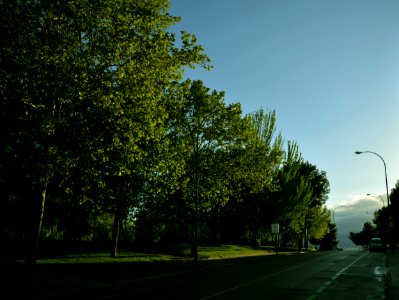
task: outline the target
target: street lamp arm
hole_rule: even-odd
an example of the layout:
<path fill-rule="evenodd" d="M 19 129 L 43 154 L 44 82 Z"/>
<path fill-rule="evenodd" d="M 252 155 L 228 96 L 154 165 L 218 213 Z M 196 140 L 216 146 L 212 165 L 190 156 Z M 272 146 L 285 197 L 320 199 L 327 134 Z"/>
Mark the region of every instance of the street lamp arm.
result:
<path fill-rule="evenodd" d="M 341 205 L 336 207 L 333 209 L 333 215 L 332 213 L 333 217 L 333 221 L 335 224 L 335 210 L 339 208 L 344 208 L 347 206 Z"/>
<path fill-rule="evenodd" d="M 389 191 L 388 187 L 387 172 L 386 164 L 382 156 L 375 152 L 371 151 L 355 151 L 355 154 L 360 155 L 358 154 L 366 153 L 370 153 L 375 155 L 379 157 L 382 161 L 384 165 L 385 177 L 386 188 L 387 200 L 387 204 L 389 208 L 390 206 Z"/>
<path fill-rule="evenodd" d="M 383 160 L 382 156 L 375 152 L 369 151 L 355 151 L 355 154 L 360 155 L 358 154 L 367 153 L 371 153 L 377 155 L 382 161 L 384 165 L 386 171 L 386 165 L 384 159 Z"/>
<path fill-rule="evenodd" d="M 385 207 L 385 203 L 383 198 L 379 195 L 375 194 L 372 194 L 368 193 L 367 196 L 375 196 L 379 197 L 382 202 L 383 206 L 384 207 Z"/>

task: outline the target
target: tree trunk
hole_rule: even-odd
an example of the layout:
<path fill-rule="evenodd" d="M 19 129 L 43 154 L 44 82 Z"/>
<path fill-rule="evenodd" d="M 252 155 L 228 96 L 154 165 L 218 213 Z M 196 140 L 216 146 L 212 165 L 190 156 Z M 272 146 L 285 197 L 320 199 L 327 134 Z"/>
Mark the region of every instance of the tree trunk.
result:
<path fill-rule="evenodd" d="M 29 266 L 33 266 L 36 265 L 37 256 L 38 252 L 39 242 L 42 228 L 44 213 L 45 204 L 47 191 L 47 182 L 42 189 L 41 191 L 40 206 L 38 211 L 38 215 L 37 224 L 36 222 L 34 223 L 33 232 L 31 243 L 31 247 L 25 259 L 25 264 Z"/>
<path fill-rule="evenodd" d="M 110 256 L 112 258 L 117 258 L 118 256 L 118 245 L 120 229 L 120 208 L 118 204 L 117 204 L 115 209 L 115 213 L 113 225 L 112 236 L 112 243 L 111 247 Z"/>
<path fill-rule="evenodd" d="M 217 245 L 220 244 L 220 229 L 219 210 L 219 206 L 216 206 L 213 210 L 211 216 L 211 241 L 213 245 Z"/>

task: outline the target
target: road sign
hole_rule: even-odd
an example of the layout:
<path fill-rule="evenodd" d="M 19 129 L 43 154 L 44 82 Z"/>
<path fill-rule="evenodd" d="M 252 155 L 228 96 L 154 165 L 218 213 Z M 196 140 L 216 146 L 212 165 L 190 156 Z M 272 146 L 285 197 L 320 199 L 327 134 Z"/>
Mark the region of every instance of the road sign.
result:
<path fill-rule="evenodd" d="M 273 224 L 271 225 L 271 229 L 273 234 L 278 233 L 279 233 L 279 224 L 277 223 L 278 224 Z"/>

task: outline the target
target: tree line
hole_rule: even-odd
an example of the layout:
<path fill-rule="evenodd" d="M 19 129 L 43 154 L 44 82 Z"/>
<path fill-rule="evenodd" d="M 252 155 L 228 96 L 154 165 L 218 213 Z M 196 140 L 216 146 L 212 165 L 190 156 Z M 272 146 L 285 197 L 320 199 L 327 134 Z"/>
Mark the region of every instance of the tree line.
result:
<path fill-rule="evenodd" d="M 1 1 L 0 112 L 3 125 L 0 129 L 0 146 L 1 240 L 30 240 L 26 263 L 35 263 L 40 240 L 72 240 L 111 241 L 110 256 L 117 257 L 119 240 L 146 243 L 163 243 L 197 242 L 220 243 L 264 242 L 270 238 L 270 224 L 279 223 L 283 231 L 284 242 L 298 244 L 303 238 L 318 243 L 327 237 L 331 246 L 336 238 L 328 233 L 335 233 L 329 213 L 325 206 L 329 191 L 329 183 L 325 173 L 303 158 L 296 143 L 285 140 L 276 127 L 276 113 L 261 108 L 244 116 L 240 103 L 226 104 L 224 92 L 208 89 L 202 81 L 184 78 L 184 70 L 197 67 L 211 69 L 210 60 L 194 35 L 185 32 L 173 33 L 171 28 L 181 18 L 168 14 L 169 0 L 106 0 L 94 1 L 28 0 L 23 1 Z"/>

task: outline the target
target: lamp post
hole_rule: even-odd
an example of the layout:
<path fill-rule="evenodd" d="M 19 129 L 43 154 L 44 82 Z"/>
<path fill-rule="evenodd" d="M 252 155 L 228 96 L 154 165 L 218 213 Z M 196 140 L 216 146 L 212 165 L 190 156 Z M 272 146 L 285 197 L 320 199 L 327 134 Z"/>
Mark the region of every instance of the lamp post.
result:
<path fill-rule="evenodd" d="M 370 153 L 375 155 L 379 157 L 382 161 L 384 166 L 385 176 L 386 193 L 387 199 L 388 215 L 389 213 L 388 224 L 388 228 L 389 234 L 388 232 L 389 244 L 392 254 L 394 251 L 392 241 L 392 236 L 391 227 L 393 227 L 393 221 L 391 213 L 391 209 L 389 195 L 388 183 L 387 176 L 386 164 L 382 156 L 375 152 L 369 151 L 355 151 L 356 156 L 357 155 L 365 153 Z"/>
<path fill-rule="evenodd" d="M 366 153 L 370 153 L 378 156 L 382 161 L 384 165 L 385 177 L 386 190 L 387 198 L 387 202 L 388 208 L 390 207 L 389 192 L 388 187 L 387 172 L 386 168 L 386 164 L 383 158 L 377 153 L 370 151 L 356 151 L 355 154 L 360 155 L 358 154 Z"/>
<path fill-rule="evenodd" d="M 384 207 L 385 207 L 385 203 L 383 199 L 380 195 L 374 194 L 372 194 L 368 193 L 367 196 L 378 196 L 382 202 L 383 206 Z"/>

